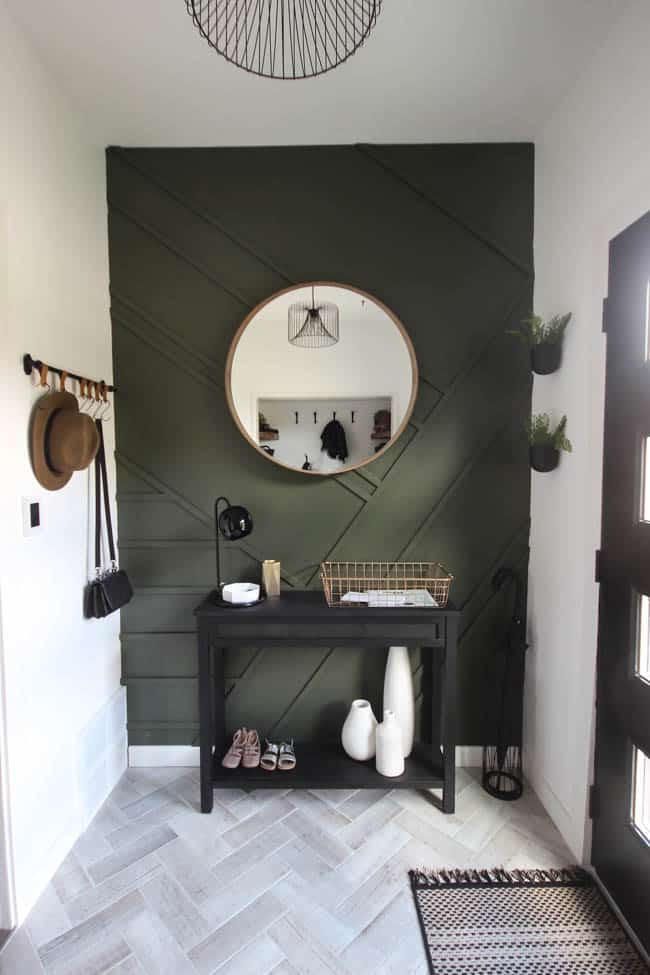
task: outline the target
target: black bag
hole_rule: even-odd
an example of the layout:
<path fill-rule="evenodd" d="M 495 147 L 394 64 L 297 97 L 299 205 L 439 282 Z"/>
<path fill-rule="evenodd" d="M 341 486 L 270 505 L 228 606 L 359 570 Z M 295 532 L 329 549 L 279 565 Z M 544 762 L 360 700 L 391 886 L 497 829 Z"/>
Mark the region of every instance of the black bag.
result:
<path fill-rule="evenodd" d="M 103 618 L 127 604 L 132 597 L 133 591 L 126 572 L 117 568 L 116 554 L 114 542 L 110 507 L 102 422 L 97 420 L 100 444 L 95 460 L 95 564 L 96 578 L 87 585 L 84 596 L 84 615 L 88 618 Z M 101 558 L 101 498 L 103 493 L 111 569 L 102 573 Z"/>

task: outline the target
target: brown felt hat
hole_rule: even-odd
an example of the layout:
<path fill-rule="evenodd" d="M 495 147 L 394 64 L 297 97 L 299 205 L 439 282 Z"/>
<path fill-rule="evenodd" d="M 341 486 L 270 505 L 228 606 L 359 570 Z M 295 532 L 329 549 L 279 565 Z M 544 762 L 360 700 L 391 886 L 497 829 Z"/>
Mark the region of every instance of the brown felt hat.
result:
<path fill-rule="evenodd" d="M 32 464 L 35 476 L 41 485 L 48 490 L 58 490 L 68 483 L 74 472 L 86 469 L 93 460 L 99 447 L 99 435 L 94 422 L 87 414 L 80 413 L 76 397 L 68 391 L 47 393 L 37 401 L 33 412 L 30 436 L 30 447 Z"/>

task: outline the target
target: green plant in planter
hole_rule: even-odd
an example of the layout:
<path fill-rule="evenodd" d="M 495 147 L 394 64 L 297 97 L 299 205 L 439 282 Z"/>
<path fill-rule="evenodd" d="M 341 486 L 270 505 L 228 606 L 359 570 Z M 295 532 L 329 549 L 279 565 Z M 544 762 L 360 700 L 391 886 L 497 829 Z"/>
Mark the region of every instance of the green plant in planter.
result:
<path fill-rule="evenodd" d="M 567 418 L 565 414 L 556 427 L 552 430 L 549 414 L 533 414 L 528 426 L 528 435 L 530 447 L 530 461 L 532 468 L 540 472 L 547 472 L 556 468 L 559 462 L 560 451 L 572 452 L 572 445 L 566 435 Z"/>
<path fill-rule="evenodd" d="M 531 348 L 544 344 L 556 345 L 561 343 L 568 325 L 572 317 L 571 312 L 563 315 L 557 315 L 545 322 L 540 316 L 532 315 L 528 318 L 523 320 L 521 324 L 517 329 L 507 330 L 507 334 L 515 335 Z"/>
<path fill-rule="evenodd" d="M 515 335 L 530 348 L 531 369 L 538 375 L 547 375 L 557 371 L 561 362 L 563 337 L 572 315 L 568 313 L 563 315 L 557 315 L 545 322 L 540 316 L 532 315 L 523 321 L 517 329 L 509 330 L 508 334 Z"/>

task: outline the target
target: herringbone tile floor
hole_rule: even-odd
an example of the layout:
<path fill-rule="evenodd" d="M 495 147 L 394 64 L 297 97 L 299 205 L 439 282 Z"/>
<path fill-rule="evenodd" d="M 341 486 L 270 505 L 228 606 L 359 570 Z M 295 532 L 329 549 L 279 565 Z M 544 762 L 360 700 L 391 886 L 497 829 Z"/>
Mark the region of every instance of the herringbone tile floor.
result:
<path fill-rule="evenodd" d="M 531 791 L 514 805 L 493 800 L 481 790 L 475 771 L 459 770 L 457 813 L 451 817 L 442 815 L 420 794 L 409 791 L 216 791 L 214 812 L 209 816 L 198 814 L 198 770 L 178 769 L 129 769 L 57 873 L 23 927 L 15 932 L 0 955 L 1 975 L 283 975 L 423 975 L 426 963 L 407 877 L 408 868 L 419 866 L 560 866 L 572 862 L 568 850 Z"/>

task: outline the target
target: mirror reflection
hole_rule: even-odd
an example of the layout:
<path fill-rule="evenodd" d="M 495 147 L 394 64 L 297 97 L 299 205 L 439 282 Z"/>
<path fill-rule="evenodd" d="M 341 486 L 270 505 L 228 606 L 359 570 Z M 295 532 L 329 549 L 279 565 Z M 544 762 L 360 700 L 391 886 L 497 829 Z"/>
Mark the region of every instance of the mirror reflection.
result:
<path fill-rule="evenodd" d="M 229 352 L 225 385 L 232 414 L 243 435 L 272 461 L 296 470 L 325 475 L 356 468 L 369 462 L 402 432 L 411 414 L 417 389 L 417 369 L 413 348 L 403 325 L 389 309 L 367 293 L 341 285 L 315 283 L 283 291 L 256 308 L 238 330 Z"/>

